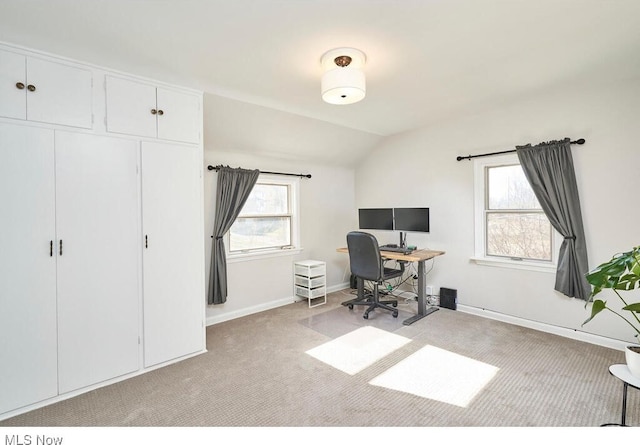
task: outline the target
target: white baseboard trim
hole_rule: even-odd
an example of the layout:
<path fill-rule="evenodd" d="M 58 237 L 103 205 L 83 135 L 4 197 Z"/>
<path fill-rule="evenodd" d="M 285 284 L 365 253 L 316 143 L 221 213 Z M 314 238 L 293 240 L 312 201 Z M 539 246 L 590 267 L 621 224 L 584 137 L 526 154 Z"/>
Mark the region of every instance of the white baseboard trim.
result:
<path fill-rule="evenodd" d="M 209 326 L 223 322 L 246 316 L 287 305 L 297 301 L 296 297 L 291 296 L 289 297 L 258 305 L 240 309 L 235 311 L 226 312 L 219 315 L 210 316 L 206 318 L 206 325 Z"/>
<path fill-rule="evenodd" d="M 206 318 L 206 325 L 209 326 L 213 325 L 245 316 L 280 307 L 300 301 L 305 300 L 306 299 L 291 295 L 292 296 L 273 301 L 263 304 L 253 306 L 234 311 L 228 312 L 218 315 L 210 316 Z M 347 282 L 327 287 L 327 294 L 348 288 L 351 285 Z"/>
<path fill-rule="evenodd" d="M 503 314 L 480 308 L 457 304 L 457 310 L 467 313 L 508 323 L 573 339 L 600 346 L 623 351 L 628 344 L 627 342 L 600 336 L 567 328 L 560 327 Z"/>
<path fill-rule="evenodd" d="M 350 283 L 348 282 L 344 282 L 333 286 L 327 287 L 327 294 L 338 291 L 350 288 Z"/>

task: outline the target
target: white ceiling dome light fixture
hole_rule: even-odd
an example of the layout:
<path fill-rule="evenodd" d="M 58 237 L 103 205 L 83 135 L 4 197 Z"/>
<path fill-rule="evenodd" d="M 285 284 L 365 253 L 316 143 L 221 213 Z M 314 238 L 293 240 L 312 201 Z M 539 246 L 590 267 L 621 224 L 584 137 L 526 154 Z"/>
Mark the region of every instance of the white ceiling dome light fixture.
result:
<path fill-rule="evenodd" d="M 352 48 L 337 48 L 326 52 L 321 59 L 323 74 L 321 84 L 322 99 L 327 103 L 340 105 L 356 103 L 364 98 L 366 93 L 366 82 L 363 68 L 366 61 L 366 56 L 362 51 Z"/>

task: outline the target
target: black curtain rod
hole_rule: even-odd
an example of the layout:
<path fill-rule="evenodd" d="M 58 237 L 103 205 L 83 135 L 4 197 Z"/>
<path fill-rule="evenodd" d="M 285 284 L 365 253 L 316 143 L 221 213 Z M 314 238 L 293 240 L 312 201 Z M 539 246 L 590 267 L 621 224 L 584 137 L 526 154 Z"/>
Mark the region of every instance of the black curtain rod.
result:
<path fill-rule="evenodd" d="M 496 155 L 516 152 L 515 148 L 514 150 L 510 150 L 497 152 L 488 153 L 477 155 L 471 155 L 463 157 L 459 156 L 456 158 L 458 162 L 465 159 L 469 160 L 473 158 L 482 157 Z M 576 144 L 581 145 L 585 143 L 585 139 L 582 138 L 575 141 L 570 141 L 570 144 Z"/>
<path fill-rule="evenodd" d="M 279 175 L 292 176 L 311 178 L 311 174 L 301 174 L 287 173 L 277 172 L 261 171 L 260 169 L 260 173 L 269 174 Z M 216 166 L 208 165 L 208 170 L 211 171 L 213 170 L 218 171 L 222 166 L 220 165 Z"/>

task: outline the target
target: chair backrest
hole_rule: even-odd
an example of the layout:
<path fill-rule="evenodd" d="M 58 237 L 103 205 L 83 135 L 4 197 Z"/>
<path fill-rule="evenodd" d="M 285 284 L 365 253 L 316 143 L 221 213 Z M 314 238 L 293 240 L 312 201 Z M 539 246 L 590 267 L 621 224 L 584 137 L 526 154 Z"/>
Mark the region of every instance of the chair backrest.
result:
<path fill-rule="evenodd" d="M 381 280 L 383 273 L 383 268 L 377 239 L 372 234 L 358 231 L 352 231 L 347 234 L 347 244 L 350 262 L 351 273 L 356 276 L 366 280 L 377 281 Z"/>

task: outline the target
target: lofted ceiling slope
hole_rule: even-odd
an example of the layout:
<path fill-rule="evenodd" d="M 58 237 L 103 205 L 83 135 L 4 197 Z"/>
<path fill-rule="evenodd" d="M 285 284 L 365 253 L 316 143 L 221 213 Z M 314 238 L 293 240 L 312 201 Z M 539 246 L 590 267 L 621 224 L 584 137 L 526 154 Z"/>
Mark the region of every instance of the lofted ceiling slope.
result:
<path fill-rule="evenodd" d="M 0 40 L 156 79 L 200 89 L 206 92 L 205 136 L 234 149 L 263 151 L 279 156 L 297 155 L 327 162 L 354 147 L 342 160 L 351 164 L 379 142 L 381 138 L 526 98 L 542 91 L 577 83 L 612 83 L 640 77 L 640 0 L 189 0 L 1 0 L 0 5 Z M 366 54 L 367 97 L 361 102 L 346 106 L 328 105 L 320 99 L 321 54 L 330 49 L 345 46 L 358 48 Z M 270 143 L 265 147 L 262 139 L 235 141 L 232 133 L 248 110 L 243 104 L 232 104 L 229 99 L 261 107 L 252 113 L 257 120 L 262 112 L 277 110 L 271 118 Z M 227 113 L 211 107 L 227 103 Z M 309 143 L 308 152 L 300 151 L 305 138 Z"/>

